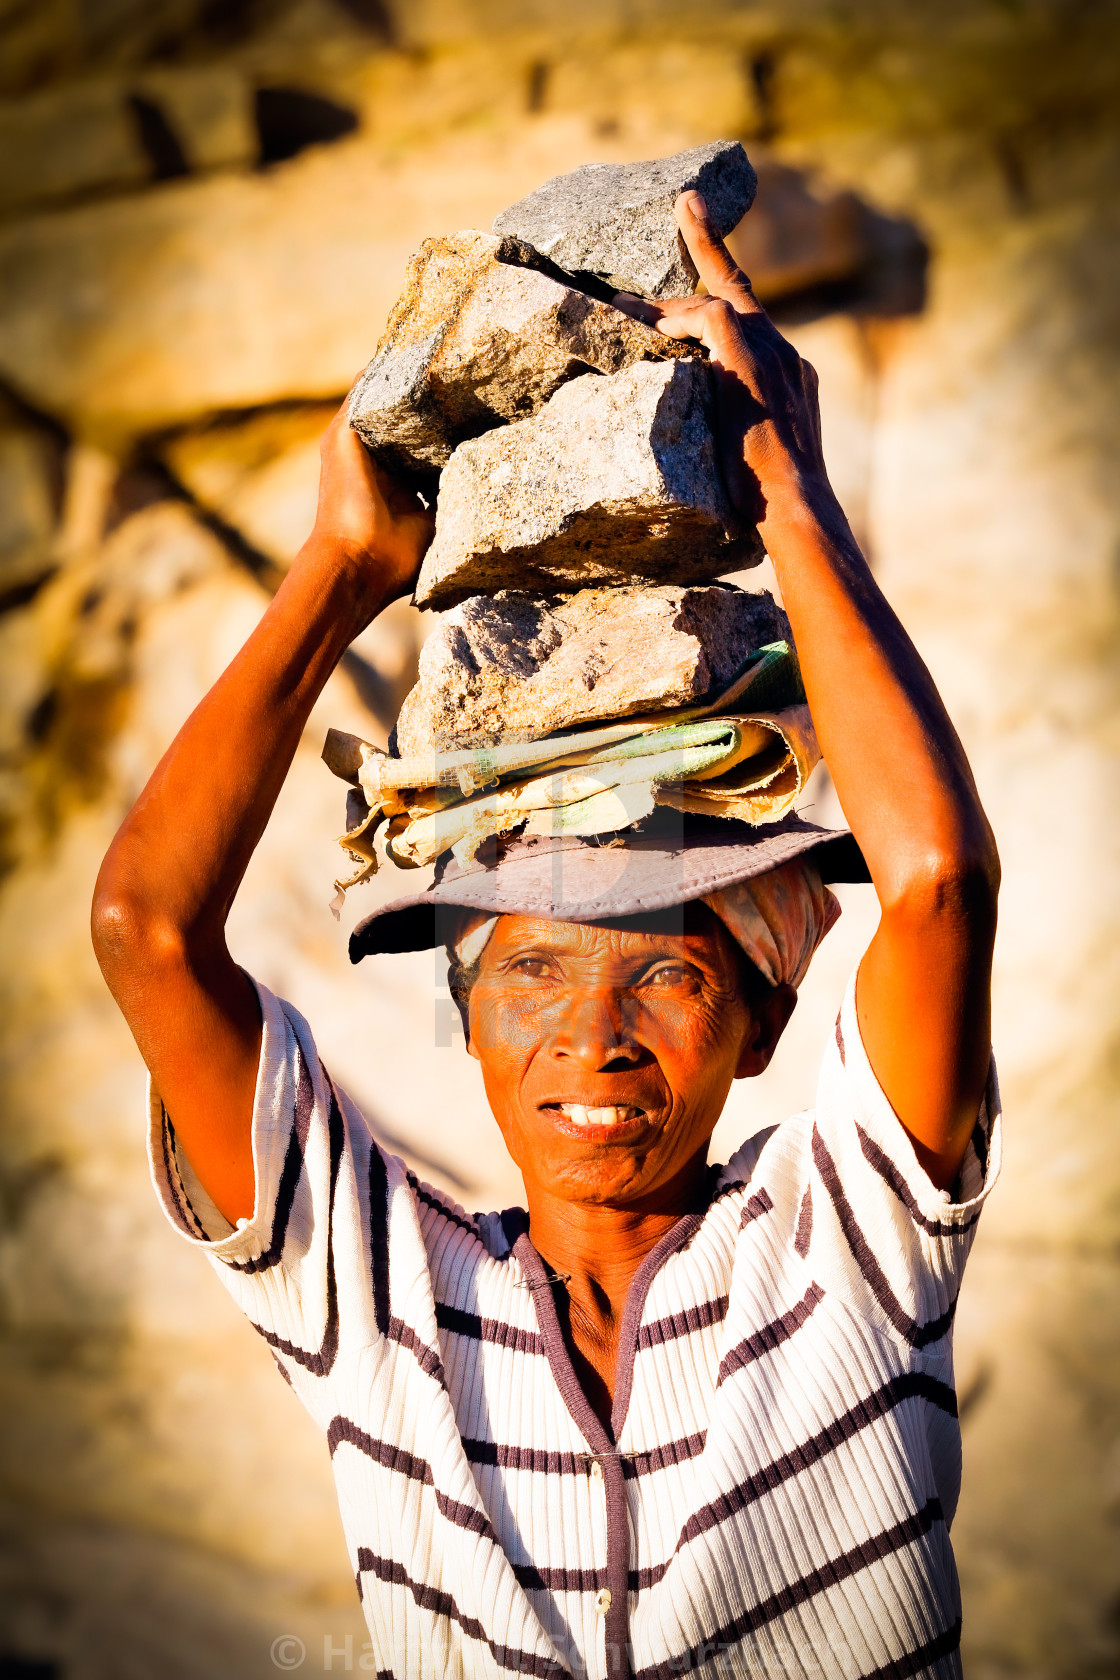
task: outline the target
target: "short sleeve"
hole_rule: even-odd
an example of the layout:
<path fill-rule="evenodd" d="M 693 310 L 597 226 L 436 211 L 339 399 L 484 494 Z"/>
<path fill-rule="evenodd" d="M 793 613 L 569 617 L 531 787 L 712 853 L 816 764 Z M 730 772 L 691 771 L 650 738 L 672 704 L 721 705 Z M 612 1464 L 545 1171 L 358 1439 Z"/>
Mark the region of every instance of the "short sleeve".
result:
<path fill-rule="evenodd" d="M 388 1166 L 356 1108 L 334 1086 L 319 1059 L 309 1027 L 296 1010 L 258 984 L 262 1016 L 262 1043 L 251 1128 L 256 1200 L 252 1217 L 232 1228 L 209 1199 L 190 1166 L 157 1090 L 150 1089 L 149 1161 L 157 1195 L 173 1228 L 204 1250 L 232 1296 L 272 1349 L 288 1378 L 303 1372 L 319 1377 L 329 1374 L 345 1341 L 366 1345 L 376 1337 L 373 1284 L 369 1272 L 369 1209 L 372 1197 L 384 1209 Z"/>
<path fill-rule="evenodd" d="M 984 1203 L 999 1172 L 1001 1148 L 1000 1108 L 994 1062 L 958 1178 L 951 1192 L 936 1188 L 919 1162 L 910 1139 L 878 1083 L 863 1046 L 856 1015 L 853 974 L 823 1062 L 815 1111 L 806 1117 L 801 1152 L 804 1187 L 797 1211 L 794 1241 L 822 1285 L 913 1351 L 939 1352 L 950 1336 L 962 1277 Z"/>

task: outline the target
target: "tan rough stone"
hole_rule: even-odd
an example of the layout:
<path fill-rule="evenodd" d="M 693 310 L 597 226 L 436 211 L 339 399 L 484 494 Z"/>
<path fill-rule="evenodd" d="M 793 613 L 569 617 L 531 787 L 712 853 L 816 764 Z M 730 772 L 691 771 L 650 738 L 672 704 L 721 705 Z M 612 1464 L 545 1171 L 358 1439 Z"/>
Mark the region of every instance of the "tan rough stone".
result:
<path fill-rule="evenodd" d="M 761 553 L 756 533 L 742 534 L 721 478 L 710 423 L 711 390 L 708 366 L 698 361 L 640 364 L 611 377 L 587 375 L 562 387 L 538 415 L 458 446 L 443 474 L 434 535 L 414 595 L 418 606 L 446 607 L 470 595 L 508 589 L 578 588 L 590 582 L 623 583 L 639 578 L 683 582 L 706 580 L 749 564 Z"/>
<path fill-rule="evenodd" d="M 350 420 L 378 459 L 397 473 L 434 479 L 458 443 L 505 422 L 534 415 L 563 383 L 590 370 L 612 374 L 640 360 L 663 360 L 693 353 L 610 306 L 512 258 L 537 257 L 515 241 L 468 231 L 426 241 L 410 262 L 406 286 L 391 315 L 378 351 L 352 393 Z"/>
<path fill-rule="evenodd" d="M 252 175 L 167 184 L 2 229 L 0 347 L 7 379 L 34 405 L 90 429 L 178 425 L 213 409 L 343 393 L 374 346 L 414 248 L 432 231 L 489 224 L 497 208 L 584 161 L 625 161 L 776 123 L 776 152 L 923 226 L 936 252 L 927 312 L 903 324 L 839 315 L 793 333 L 820 373 L 829 471 L 869 542 L 883 586 L 923 651 L 968 749 L 1004 860 L 993 1033 L 1008 1110 L 1003 1178 L 985 1209 L 957 1314 L 954 1352 L 967 1467 L 953 1531 L 964 1605 L 962 1661 L 969 1679 L 1111 1673 L 1118 1663 L 1120 1270 L 1117 1260 L 1117 771 L 1115 219 L 1116 9 L 961 0 L 949 8 L 798 6 L 795 29 L 728 0 L 686 12 L 643 0 L 564 11 L 494 0 L 392 0 L 402 43 L 432 50 L 347 54 L 340 73 L 368 78 L 369 135 Z M 208 1266 L 167 1227 L 152 1198 L 142 1157 L 143 1065 L 94 965 L 87 924 L 96 865 L 143 778 L 264 606 L 260 590 L 234 568 L 142 610 L 120 784 L 1 885 L 4 1237 L 2 1652 L 82 1680 L 185 1673 L 220 1680 L 276 1680 L 268 1648 L 280 1629 L 303 1638 L 311 1670 L 327 1638 L 362 1662 L 364 1632 L 322 1440 Z M 428 879 L 386 870 L 347 900 L 340 934 L 326 908 L 342 802 L 318 754 L 328 724 L 371 734 L 342 675 L 327 690 L 234 908 L 229 943 L 239 963 L 295 1003 L 312 1024 L 325 1064 L 375 1121 L 445 1164 L 416 1169 L 476 1209 L 523 1201 L 431 952 L 347 962 L 345 932 L 372 905 Z M 766 1076 L 734 1083 L 709 1153 L 715 1161 L 809 1104 L 845 984 L 875 931 L 879 905 L 867 887 L 839 887 L 845 914 L 819 950 Z M 81 72 L 112 32 L 154 43 L 189 8 L 175 0 L 101 7 L 41 0 L 6 12 L 0 74 L 8 93 Z M 3 677 L 51 594 L 4 616 Z M 268 57 L 269 81 L 302 84 L 310 51 L 306 36 Z M 843 820 L 822 768 L 804 800 L 811 820 Z M 321 35 L 336 0 L 297 0 Z M 525 111 L 529 63 L 539 68 L 540 109 Z M 100 616 L 74 613 L 79 636 L 102 636 Z M 42 694 L 21 682 L 20 720 Z"/>
<path fill-rule="evenodd" d="M 258 569 L 260 579 L 274 586 L 311 533 L 316 511 L 320 465 L 320 439 L 334 412 L 333 405 L 282 406 L 184 431 L 161 441 L 158 454 L 176 480 L 204 510 L 212 514 L 269 565 Z M 423 632 L 423 618 L 405 599 L 392 603 L 352 642 L 346 667 L 386 730 L 415 680 L 418 651 Z"/>
<path fill-rule="evenodd" d="M 214 63 L 202 65 L 176 65 L 158 69 L 150 68 L 130 83 L 141 95 L 152 100 L 160 108 L 183 149 L 188 167 L 199 171 L 250 165 L 257 157 L 259 141 L 253 114 L 253 83 L 240 66 Z"/>
<path fill-rule="evenodd" d="M 0 107 L 0 212 L 8 214 L 20 208 L 106 186 L 119 188 L 140 186 L 151 177 L 151 165 L 142 148 L 121 84 L 115 80 L 94 80 L 76 88 L 50 89 Z"/>
<path fill-rule="evenodd" d="M 582 590 L 569 596 L 540 596 L 511 591 L 470 598 L 443 616 L 421 653 L 419 681 L 404 703 L 397 726 L 397 748 L 402 756 L 492 744 L 500 740 L 534 740 L 575 724 L 686 705 L 726 686 L 754 648 L 790 635 L 788 622 L 770 595 L 724 586 L 690 587 L 663 585 Z"/>
<path fill-rule="evenodd" d="M 758 195 L 750 214 L 728 236 L 729 249 L 751 279 L 759 298 L 776 299 L 805 288 L 832 282 L 849 276 L 866 264 L 871 254 L 869 216 L 855 193 L 812 191 L 802 172 L 770 162 L 759 169 Z"/>
<path fill-rule="evenodd" d="M 0 229 L 0 375 L 43 411 L 66 418 L 76 432 L 112 441 L 187 423 L 214 412 L 287 400 L 340 399 L 367 358 L 395 296 L 408 254 L 430 227 L 454 226 L 477 209 L 484 215 L 493 192 L 476 205 L 448 175 L 449 159 L 436 155 L 420 180 L 413 168 L 394 176 L 361 137 L 307 153 L 264 173 L 178 180 L 151 192 L 32 216 Z M 372 221 L 362 213 L 371 202 L 379 206 Z"/>

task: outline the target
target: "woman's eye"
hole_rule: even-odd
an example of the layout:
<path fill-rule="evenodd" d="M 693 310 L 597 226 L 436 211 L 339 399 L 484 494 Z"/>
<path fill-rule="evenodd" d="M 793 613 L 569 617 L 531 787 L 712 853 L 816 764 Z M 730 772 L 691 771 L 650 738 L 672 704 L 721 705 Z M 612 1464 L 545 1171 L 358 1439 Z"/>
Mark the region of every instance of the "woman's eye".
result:
<path fill-rule="evenodd" d="M 511 967 L 511 972 L 530 978 L 543 978 L 548 977 L 551 971 L 550 966 L 544 959 L 533 957 L 524 957 L 516 961 Z"/>
<path fill-rule="evenodd" d="M 688 982 L 692 979 L 691 970 L 679 965 L 666 965 L 650 972 L 646 978 L 645 984 L 660 987 L 673 986 Z"/>

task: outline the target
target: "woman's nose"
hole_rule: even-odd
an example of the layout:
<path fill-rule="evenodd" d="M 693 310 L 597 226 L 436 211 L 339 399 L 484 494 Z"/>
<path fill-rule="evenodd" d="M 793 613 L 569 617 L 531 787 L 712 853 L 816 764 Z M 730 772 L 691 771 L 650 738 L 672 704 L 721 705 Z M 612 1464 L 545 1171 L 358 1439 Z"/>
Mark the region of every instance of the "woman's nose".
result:
<path fill-rule="evenodd" d="M 589 1071 L 603 1071 L 615 1062 L 635 1063 L 642 1054 L 641 1047 L 626 1023 L 631 1012 L 625 1008 L 623 996 L 616 991 L 598 990 L 574 993 L 566 1001 L 566 1007 L 556 1025 L 550 1050 L 560 1060 L 574 1060 Z"/>

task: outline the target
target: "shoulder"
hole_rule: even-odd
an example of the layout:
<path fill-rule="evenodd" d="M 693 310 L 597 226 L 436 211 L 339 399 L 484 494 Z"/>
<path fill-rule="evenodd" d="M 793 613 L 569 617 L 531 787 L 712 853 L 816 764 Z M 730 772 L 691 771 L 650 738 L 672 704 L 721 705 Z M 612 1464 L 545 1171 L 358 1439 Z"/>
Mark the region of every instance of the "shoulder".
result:
<path fill-rule="evenodd" d="M 497 1212 L 468 1212 L 446 1192 L 423 1180 L 402 1162 L 400 1166 L 403 1180 L 414 1203 L 426 1242 L 439 1241 L 458 1233 L 472 1240 L 492 1258 L 505 1259 L 511 1251 L 512 1243 L 508 1229 L 511 1215 L 525 1217 L 520 1210 L 510 1210 L 505 1214 Z"/>

